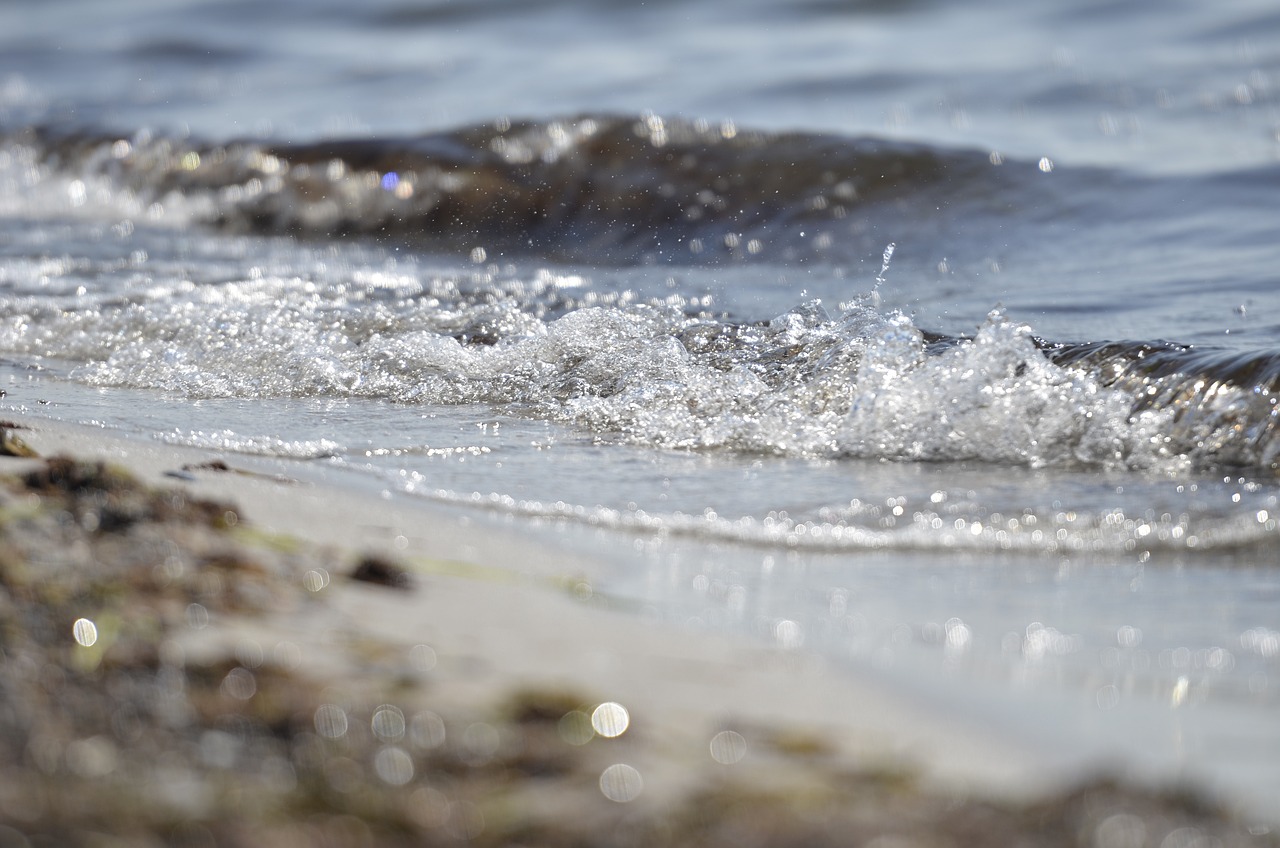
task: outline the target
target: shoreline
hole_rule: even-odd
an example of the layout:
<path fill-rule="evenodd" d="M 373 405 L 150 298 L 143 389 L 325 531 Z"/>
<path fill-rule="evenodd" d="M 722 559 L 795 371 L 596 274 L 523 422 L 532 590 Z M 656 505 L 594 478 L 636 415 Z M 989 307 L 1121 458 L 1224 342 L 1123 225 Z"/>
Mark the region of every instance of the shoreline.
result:
<path fill-rule="evenodd" d="M 279 478 L 268 461 L 120 438 L 88 427 L 23 417 L 10 432 L 44 457 L 67 455 L 124 469 L 137 489 L 179 493 L 184 504 L 217 504 L 224 524 L 190 543 L 269 563 L 254 591 L 270 602 L 207 608 L 207 618 L 193 623 L 190 610 L 164 613 L 155 650 L 159 667 L 220 671 L 204 735 L 223 732 L 226 715 L 252 718 L 265 700 L 288 704 L 284 750 L 324 737 L 322 706 L 341 706 L 344 748 L 289 755 L 294 789 L 308 784 L 308 756 L 318 770 L 320 808 L 362 798 L 370 817 L 355 812 L 377 844 L 401 844 L 385 834 L 410 826 L 421 833 L 485 843 L 528 831 L 547 843 L 606 834 L 623 818 L 643 830 L 662 820 L 684 821 L 691 798 L 727 805 L 704 826 L 728 826 L 763 815 L 783 837 L 850 813 L 849 798 L 882 796 L 881 819 L 856 804 L 868 834 L 884 832 L 908 813 L 943 834 L 960 834 L 976 814 L 1015 830 L 1027 816 L 1080 808 L 1095 828 L 1111 823 L 1187 821 L 1251 839 L 1194 796 L 1136 790 L 1101 781 L 1077 767 L 1054 771 L 1029 751 L 808 655 L 681 629 L 601 604 L 576 583 L 582 562 L 546 543 L 407 497 L 384 497 L 323 481 Z M 593 710 L 612 703 L 626 707 L 624 731 L 613 738 L 573 729 Z M 184 547 L 190 517 L 148 524 L 164 543 Z M 62 529 L 96 551 L 106 543 L 97 512 L 90 525 Z M 419 717 L 429 743 L 436 721 L 451 745 L 419 746 L 407 725 Z M 0 460 L 5 476 L 36 473 L 45 459 Z M 121 768 L 83 774 L 127 795 Z M 360 562 L 370 563 L 388 586 L 349 577 Z M 73 763 L 74 739 L 64 743 L 53 776 Z M 214 793 L 199 822 L 236 796 Z M 443 782 L 428 768 L 441 754 L 447 748 Z M 60 650 L 80 658 L 70 629 Z M 378 731 L 399 713 L 399 736 Z M 233 569 L 219 579 L 230 587 L 243 577 Z M 245 699 L 235 687 L 251 678 L 254 688 Z M 115 761 L 129 759 L 117 739 Z"/>

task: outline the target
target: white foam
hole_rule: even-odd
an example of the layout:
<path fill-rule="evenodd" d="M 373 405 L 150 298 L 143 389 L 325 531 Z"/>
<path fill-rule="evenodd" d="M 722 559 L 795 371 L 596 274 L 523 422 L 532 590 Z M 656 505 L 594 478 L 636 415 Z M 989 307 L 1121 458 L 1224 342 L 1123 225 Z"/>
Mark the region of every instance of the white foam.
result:
<path fill-rule="evenodd" d="M 230 430 L 214 431 L 175 431 L 156 434 L 157 439 L 168 444 L 259 456 L 299 459 L 321 459 L 336 456 L 344 450 L 340 444 L 326 439 L 308 440 L 303 441 L 287 440 L 266 436 L 238 434 Z"/>

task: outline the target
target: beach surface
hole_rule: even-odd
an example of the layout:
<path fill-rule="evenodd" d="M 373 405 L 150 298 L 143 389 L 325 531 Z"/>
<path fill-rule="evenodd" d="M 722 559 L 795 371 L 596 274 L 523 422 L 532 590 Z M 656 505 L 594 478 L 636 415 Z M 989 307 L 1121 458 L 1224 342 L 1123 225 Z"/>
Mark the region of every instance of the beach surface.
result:
<path fill-rule="evenodd" d="M 1274 844 L 1265 823 L 1229 820 L 1230 798 L 1213 803 L 1170 787 L 1126 788 L 1090 771 L 1098 764 L 1050 759 L 987 728 L 798 651 L 673 626 L 591 591 L 589 564 L 522 530 L 475 514 L 340 484 L 298 466 L 117 438 L 96 429 L 30 418 L 7 421 L 6 446 L 24 445 L 40 456 L 4 458 L 0 471 L 15 480 L 5 500 L 6 608 L 30 604 L 6 637 L 12 712 L 4 735 L 22 767 L 5 771 L 0 813 L 11 832 L 88 843 L 94 833 L 179 843 L 212 837 L 218 844 L 251 844 L 260 825 L 299 845 L 321 832 L 333 844 L 645 842 L 729 844 L 746 830 L 761 844 L 790 844 L 802 835 L 828 845 L 885 835 L 916 845 L 1015 835 L 1037 844 L 1162 845 L 1179 830 L 1232 844 Z M 61 700 L 56 720 L 36 716 L 33 692 Z M 84 590 L 86 563 L 102 570 Z"/>

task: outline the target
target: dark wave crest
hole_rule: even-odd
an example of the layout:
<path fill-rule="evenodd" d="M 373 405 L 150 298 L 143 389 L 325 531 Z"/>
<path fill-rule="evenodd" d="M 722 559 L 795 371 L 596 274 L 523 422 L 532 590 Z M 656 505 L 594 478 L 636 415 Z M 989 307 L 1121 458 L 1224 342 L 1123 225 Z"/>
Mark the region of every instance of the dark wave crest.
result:
<path fill-rule="evenodd" d="M 1047 357 L 1056 364 L 1089 372 L 1103 386 L 1120 389 L 1132 397 L 1131 416 L 1148 410 L 1173 411 L 1172 421 L 1161 435 L 1172 450 L 1207 464 L 1280 470 L 1280 351 L 1244 352 L 1159 342 L 1101 342 L 1074 344 L 1042 343 Z"/>
<path fill-rule="evenodd" d="M 210 144 L 172 137 L 128 137 L 37 129 L 18 134 L 46 164 L 70 172 L 104 176 L 141 197 L 162 198 L 174 192 L 213 200 L 207 222 L 232 231 L 317 237 L 361 235 L 462 252 L 476 248 L 556 259 L 621 264 L 643 261 L 703 262 L 735 257 L 795 260 L 839 251 L 877 216 L 915 212 L 930 216 L 953 201 L 978 201 L 987 206 L 1014 203 L 1015 192 L 1005 192 L 1019 168 L 996 166 L 988 154 L 869 139 L 798 133 L 775 134 L 740 130 L 731 124 L 663 120 L 657 117 L 596 116 L 545 122 L 505 122 L 407 138 L 337 140 L 286 144 L 252 141 Z"/>

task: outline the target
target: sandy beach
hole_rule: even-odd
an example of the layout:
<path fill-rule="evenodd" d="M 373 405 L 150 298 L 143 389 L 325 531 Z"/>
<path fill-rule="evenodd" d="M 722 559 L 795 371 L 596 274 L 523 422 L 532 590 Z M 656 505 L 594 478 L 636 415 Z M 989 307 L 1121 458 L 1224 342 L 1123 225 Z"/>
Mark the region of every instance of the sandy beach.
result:
<path fill-rule="evenodd" d="M 801 653 L 676 627 L 626 609 L 591 590 L 587 564 L 514 526 L 506 529 L 424 502 L 341 486 L 254 459 L 120 439 L 98 430 L 32 418 L 6 421 L 8 446 L 25 445 L 39 457 L 6 457 L 4 596 L 8 767 L 0 775 L 0 832 L 14 844 L 327 844 L 798 844 L 982 844 L 1107 845 L 1274 844 L 1270 830 L 1182 790 L 1120 786 L 1083 763 L 1053 766 L 996 732 Z"/>

